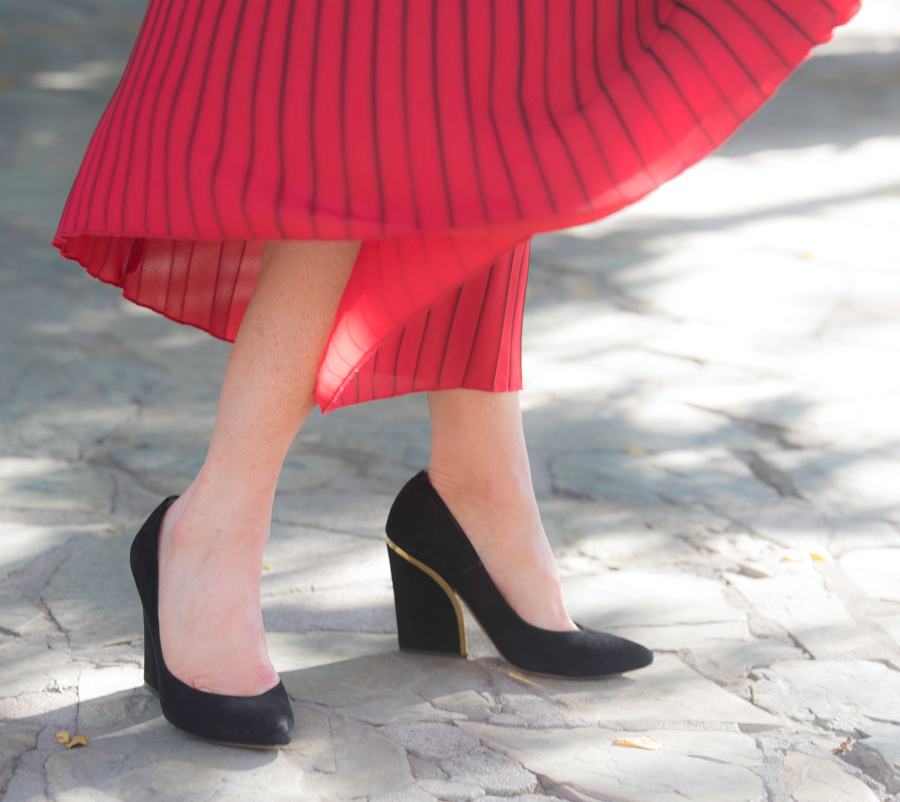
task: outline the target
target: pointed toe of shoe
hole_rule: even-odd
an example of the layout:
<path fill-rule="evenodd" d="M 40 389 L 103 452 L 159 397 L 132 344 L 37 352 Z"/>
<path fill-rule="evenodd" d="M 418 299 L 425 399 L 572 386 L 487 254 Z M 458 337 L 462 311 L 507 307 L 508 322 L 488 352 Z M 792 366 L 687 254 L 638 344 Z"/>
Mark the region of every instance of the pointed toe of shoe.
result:
<path fill-rule="evenodd" d="M 643 668 L 651 664 L 653 660 L 652 651 L 632 641 L 603 632 L 584 628 L 576 632 L 553 632 L 536 630 L 528 652 L 506 657 L 514 664 L 530 672 L 561 678 L 588 679 L 614 675 Z"/>
<path fill-rule="evenodd" d="M 204 740 L 226 745 L 262 749 L 280 748 L 291 743 L 294 729 L 294 717 L 290 699 L 282 682 L 261 695 L 247 697 L 213 694 L 195 689 L 170 676 L 166 693 L 160 693 L 163 714 L 168 721 L 188 733 Z"/>
<path fill-rule="evenodd" d="M 618 674 L 644 668 L 651 664 L 654 658 L 653 652 L 640 644 L 611 634 L 584 629 L 585 659 L 581 663 L 585 677 Z"/>
<path fill-rule="evenodd" d="M 629 662 L 631 667 L 623 670 L 633 670 L 646 667 L 653 663 L 654 655 L 651 650 L 639 644 L 630 641 L 626 641 L 629 645 Z"/>
<path fill-rule="evenodd" d="M 295 726 L 295 724 L 293 712 L 288 701 L 288 708 L 273 720 L 271 732 L 272 746 L 280 747 L 287 746 L 292 742 Z"/>
<path fill-rule="evenodd" d="M 643 668 L 652 663 L 654 653 L 641 645 L 620 637 L 582 627 L 579 631 L 565 632 L 543 630 L 529 626 L 528 637 L 507 638 L 502 636 L 495 639 L 495 644 L 503 656 L 513 665 L 527 672 L 565 679 L 588 679 L 614 675 Z"/>
<path fill-rule="evenodd" d="M 292 742 L 295 726 L 295 721 L 290 699 L 282 683 L 271 690 L 275 692 L 275 697 L 262 721 L 258 719 L 254 742 L 247 745 L 265 748 L 278 748 L 287 746 Z"/>

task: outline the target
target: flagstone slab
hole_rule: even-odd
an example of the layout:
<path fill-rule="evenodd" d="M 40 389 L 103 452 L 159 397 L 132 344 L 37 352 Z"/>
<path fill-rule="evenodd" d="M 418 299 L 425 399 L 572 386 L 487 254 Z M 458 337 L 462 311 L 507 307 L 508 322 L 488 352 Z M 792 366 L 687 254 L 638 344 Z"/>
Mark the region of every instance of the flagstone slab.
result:
<path fill-rule="evenodd" d="M 274 631 L 351 630 L 386 633 L 396 632 L 396 626 L 389 564 L 383 539 L 341 532 L 273 522 L 270 539 L 265 549 L 262 585 L 262 608 L 267 629 Z"/>
<path fill-rule="evenodd" d="M 66 632 L 71 648 L 83 649 L 138 640 L 143 637 L 143 621 L 140 602 L 130 570 L 129 555 L 134 532 L 129 531 L 111 537 L 85 539 L 54 573 L 42 591 L 42 597 L 54 617 Z"/>
<path fill-rule="evenodd" d="M 264 598 L 281 594 L 372 584 L 390 587 L 391 579 L 387 548 L 383 540 L 336 532 L 282 524 L 272 524 L 269 540 L 265 548 L 262 592 Z"/>
<path fill-rule="evenodd" d="M 585 538 L 585 552 L 599 560 L 622 558 L 627 559 L 644 552 L 644 544 L 655 540 L 654 536 L 676 536 L 687 538 L 728 530 L 732 524 L 706 507 L 695 505 L 674 506 L 663 501 L 658 501 L 651 505 L 636 507 L 610 500 L 599 503 L 583 498 L 568 498 L 564 496 L 541 500 L 540 505 L 542 515 L 553 525 L 557 525 L 565 531 L 567 542 L 581 546 L 580 538 Z M 631 543 L 626 538 L 637 535 L 637 543 Z M 591 546 L 588 539 L 597 537 L 596 546 Z"/>
<path fill-rule="evenodd" d="M 0 698 L 13 697 L 30 693 L 36 693 L 58 686 L 54 678 L 69 666 L 70 656 L 63 643 L 49 642 L 46 636 L 34 638 L 18 638 L 12 639 L 0 647 Z"/>
<path fill-rule="evenodd" d="M 715 622 L 707 624 L 677 624 L 654 626 L 612 627 L 601 625 L 604 631 L 637 642 L 654 651 L 676 652 L 683 649 L 692 649 L 708 641 L 718 642 L 749 641 L 753 638 L 745 621 L 734 621 L 730 622 Z"/>
<path fill-rule="evenodd" d="M 859 768 L 886 787 L 888 792 L 895 794 L 900 793 L 900 726 L 885 725 L 871 727 L 869 737 L 855 742 L 851 746 L 842 756 L 848 762 Z"/>
<path fill-rule="evenodd" d="M 5 722 L 0 724 L 0 788 L 6 788 L 13 776 L 16 764 L 21 755 L 36 748 L 39 728 L 35 723 Z"/>
<path fill-rule="evenodd" d="M 875 511 L 878 517 L 895 523 L 900 522 L 900 502 L 897 497 L 896 489 L 900 480 L 900 464 L 895 455 L 874 452 L 854 454 L 852 460 L 841 454 L 824 456 L 819 466 L 810 466 L 809 477 L 800 476 L 809 486 L 809 492 L 815 492 L 823 501 L 836 505 L 844 512 L 870 515 Z"/>
<path fill-rule="evenodd" d="M 208 444 L 197 444 L 194 448 L 184 447 L 175 449 L 157 446 L 127 449 L 115 449 L 110 455 L 112 462 L 136 477 L 146 489 L 162 498 L 172 495 L 179 495 L 187 489 L 203 465 L 208 448 Z"/>
<path fill-rule="evenodd" d="M 726 572 L 726 579 L 743 595 L 756 611 L 780 624 L 814 657 L 822 659 L 848 654 L 868 646 L 872 641 L 847 610 L 842 599 L 826 587 L 823 577 L 813 569 L 812 562 L 783 563 L 777 576 L 756 578 Z"/>
<path fill-rule="evenodd" d="M 558 701 L 541 693 L 523 691 L 518 693 L 507 692 L 491 698 L 495 706 L 499 706 L 503 713 L 490 713 L 486 719 L 488 723 L 502 726 L 524 726 L 535 729 L 564 727 L 567 723 L 566 715 Z M 474 721 L 483 720 L 476 716 L 467 716 L 466 720 Z"/>
<path fill-rule="evenodd" d="M 0 522 L 0 577 L 27 565 L 37 558 L 64 544 L 73 538 L 96 532 L 98 527 L 94 525 L 80 526 L 50 526 L 15 522 L 11 523 Z"/>
<path fill-rule="evenodd" d="M 508 756 L 502 752 L 479 746 L 472 750 L 442 760 L 440 766 L 452 780 L 461 781 L 481 788 L 488 794 L 510 797 L 534 791 L 538 785 L 538 779 L 522 765 L 521 761 Z"/>
<path fill-rule="evenodd" d="M 635 505 L 657 504 L 661 501 L 683 504 L 707 504 L 715 511 L 727 510 L 734 512 L 755 508 L 772 502 L 778 495 L 773 489 L 754 478 L 748 467 L 726 448 L 708 446 L 666 450 L 656 453 L 621 453 L 572 451 L 551 461 L 551 472 L 556 486 L 563 491 L 597 500 L 608 499 Z"/>
<path fill-rule="evenodd" d="M 560 798 L 550 794 L 525 794 L 514 797 L 517 802 L 564 802 Z M 489 795 L 482 798 L 482 802 L 505 802 L 511 797 Z"/>
<path fill-rule="evenodd" d="M 203 464 L 208 448 L 208 436 L 191 448 L 155 445 L 151 448 L 133 449 L 117 449 L 113 455 L 114 461 L 138 477 L 143 484 L 161 495 L 179 494 L 185 490 L 196 476 Z M 286 457 L 279 479 L 279 488 L 295 491 L 299 488 L 314 489 L 343 474 L 348 470 L 348 464 L 342 459 L 320 454 L 291 454 Z"/>
<path fill-rule="evenodd" d="M 550 460 L 549 469 L 554 488 L 558 492 L 596 501 L 614 501 L 630 506 L 654 505 L 659 503 L 660 497 L 652 481 L 661 482 L 663 478 L 650 461 L 643 457 L 616 452 L 595 451 L 566 453 Z"/>
<path fill-rule="evenodd" d="M 779 725 L 778 710 L 768 712 L 723 689 L 684 664 L 673 655 L 657 654 L 652 665 L 637 671 L 588 683 L 571 681 L 535 678 L 535 684 L 559 705 L 570 726 L 611 726 L 635 729 L 649 729 L 665 723 L 669 726 L 676 722 L 714 723 L 753 727 L 775 727 Z"/>
<path fill-rule="evenodd" d="M 784 756 L 784 780 L 786 789 L 795 802 L 877 802 L 877 798 L 870 788 L 858 779 L 841 770 L 835 762 L 797 753 L 791 752 Z"/>
<path fill-rule="evenodd" d="M 0 506 L 18 510 L 94 511 L 111 512 L 114 489 L 113 480 L 108 469 L 48 458 L 4 457 L 0 459 Z"/>
<path fill-rule="evenodd" d="M 310 781 L 311 791 L 320 788 L 324 797 L 345 800 L 357 799 L 402 788 L 411 784 L 413 779 L 405 750 L 382 735 L 373 728 L 357 722 L 337 717 L 328 720 L 334 752 L 334 774 L 329 776 L 320 774 Z"/>
<path fill-rule="evenodd" d="M 753 669 L 768 666 L 775 662 L 803 659 L 804 655 L 801 649 L 790 643 L 774 638 L 751 638 L 744 640 L 706 640 L 693 645 L 688 645 L 695 669 L 703 675 L 719 684 L 730 684 L 743 679 Z"/>
<path fill-rule="evenodd" d="M 453 713 L 453 718 L 472 721 L 487 721 L 493 713 L 492 706 L 492 696 L 486 692 L 479 693 L 474 690 L 465 690 L 431 699 L 431 704 L 437 708 Z"/>
<path fill-rule="evenodd" d="M 863 660 L 799 660 L 777 663 L 754 672 L 758 678 L 753 690 L 754 700 L 759 706 L 772 711 L 789 711 L 792 718 L 801 721 L 831 723 L 834 730 L 858 728 L 865 731 L 874 722 L 900 722 L 900 672 L 893 671 L 880 662 Z"/>
<path fill-rule="evenodd" d="M 77 723 L 83 734 L 92 735 L 108 732 L 117 728 L 131 725 L 145 716 L 149 709 L 158 714 L 158 697 L 149 687 L 144 685 L 143 667 L 137 664 L 125 665 L 118 664 L 101 667 L 83 665 L 78 676 L 78 712 Z"/>
<path fill-rule="evenodd" d="M 875 622 L 893 641 L 900 648 L 900 613 L 876 618 Z"/>
<path fill-rule="evenodd" d="M 428 721 L 390 724 L 381 728 L 381 732 L 417 757 L 432 761 L 441 761 L 462 753 L 482 747 L 480 740 L 469 732 L 451 723 Z"/>
<path fill-rule="evenodd" d="M 889 548 L 885 549 L 869 549 L 850 552 L 842 557 L 840 561 L 841 570 L 848 574 L 853 581 L 870 596 L 887 601 L 900 602 L 900 548 Z"/>
<path fill-rule="evenodd" d="M 748 640 L 752 637 L 748 628 L 746 613 L 728 602 L 725 583 L 691 574 L 622 570 L 563 577 L 563 592 L 570 613 L 579 624 L 634 640 L 652 649 L 674 651 L 711 639 Z"/>
<path fill-rule="evenodd" d="M 277 672 L 286 673 L 370 655 L 397 651 L 397 636 L 392 634 L 346 631 L 324 631 L 314 630 L 306 632 L 284 632 L 270 631 L 266 633 L 267 650 Z"/>
<path fill-rule="evenodd" d="M 159 713 L 158 702 L 153 701 L 137 724 L 133 719 L 107 732 L 89 731 L 89 747 L 67 751 L 60 745 L 48 758 L 46 769 L 49 792 L 58 800 L 85 800 L 127 798 L 137 800 L 167 799 L 176 800 L 254 799 L 264 787 L 265 799 L 286 800 L 305 799 L 352 800 L 409 786 L 413 781 L 404 750 L 366 725 L 342 719 L 327 719 L 323 714 L 301 708 L 295 711 L 299 725 L 295 742 L 286 749 L 273 752 L 227 749 L 195 740 L 168 724 Z"/>
<path fill-rule="evenodd" d="M 191 382 L 174 384 L 163 400 L 149 405 L 142 411 L 139 424 L 120 432 L 114 443 L 108 445 L 110 455 L 116 457 L 120 452 L 161 448 L 165 453 L 175 449 L 182 449 L 188 452 L 202 448 L 208 448 L 215 420 L 217 396 L 210 381 L 200 381 L 196 371 Z M 169 337 L 181 336 L 181 326 L 169 331 Z M 224 371 L 220 367 L 216 383 L 220 382 Z"/>
<path fill-rule="evenodd" d="M 800 498 L 782 497 L 773 502 L 755 509 L 743 511 L 739 516 L 741 524 L 754 533 L 783 548 L 777 556 L 779 560 L 785 549 L 792 549 L 803 552 L 828 550 L 833 533 L 833 527 L 828 516 L 805 500 Z M 770 450 L 764 457 L 771 462 L 785 458 L 783 454 Z"/>
<path fill-rule="evenodd" d="M 434 802 L 436 797 L 422 788 L 419 784 L 412 784 L 404 787 L 398 790 L 386 792 L 382 794 L 372 795 L 367 798 L 367 802 Z"/>
<path fill-rule="evenodd" d="M 479 661 L 392 652 L 287 673 L 281 678 L 293 699 L 336 711 L 344 716 L 378 725 L 419 721 L 452 721 L 455 712 L 431 705 L 431 700 L 441 698 L 446 708 L 448 697 L 468 690 L 480 694 L 492 690 L 490 668 Z"/>
<path fill-rule="evenodd" d="M 521 763 L 528 770 L 586 798 L 599 796 L 619 802 L 673 802 L 687 800 L 694 802 L 760 802 L 768 798 L 762 783 L 753 770 L 762 764 L 763 758 L 751 736 L 733 732 L 655 730 L 636 732 L 601 728 L 579 728 L 560 730 L 509 729 L 483 724 L 466 722 L 459 725 L 481 738 L 489 747 L 503 752 Z M 647 736 L 659 739 L 663 745 L 654 751 L 612 745 L 617 738 Z"/>
<path fill-rule="evenodd" d="M 288 593 L 266 596 L 262 602 L 263 619 L 266 630 L 288 632 L 303 632 L 321 630 L 391 633 L 396 632 L 396 618 L 391 587 L 385 583 L 357 584 L 342 587 L 317 589 L 298 593 Z"/>
<path fill-rule="evenodd" d="M 129 342 L 131 349 L 145 361 L 163 367 L 171 380 L 170 392 L 165 395 L 165 404 L 169 405 L 174 398 L 183 398 L 190 394 L 192 387 L 207 387 L 220 383 L 231 352 L 231 344 L 210 336 L 205 332 L 190 326 L 168 326 L 153 315 L 137 317 L 126 313 L 115 316 L 109 326 L 119 337 Z"/>
<path fill-rule="evenodd" d="M 900 547 L 900 531 L 887 521 L 868 518 L 839 518 L 833 522 L 834 532 L 829 544 L 829 549 L 834 557 L 839 558 L 851 551 Z"/>
<path fill-rule="evenodd" d="M 48 326 L 57 330 L 25 339 L 0 352 L 0 397 L 3 407 L 17 416 L 17 440 L 30 454 L 51 455 L 61 458 L 78 459 L 82 447 L 106 436 L 138 419 L 144 399 L 169 382 L 164 372 L 137 359 L 133 353 L 125 353 L 115 341 L 107 337 L 82 336 L 65 325 Z M 5 298 L 4 318 L 15 304 Z M 23 261 L 31 267 L 33 260 L 27 257 Z M 93 313 L 89 310 L 82 310 L 86 317 Z"/>
<path fill-rule="evenodd" d="M 381 540 L 385 537 L 385 524 L 394 496 L 372 493 L 292 492 L 287 490 L 276 494 L 273 512 L 273 521 L 283 523 L 366 536 Z"/>
<path fill-rule="evenodd" d="M 623 521 L 612 520 L 607 524 L 612 531 L 608 534 L 599 534 L 581 538 L 572 543 L 572 547 L 582 554 L 595 560 L 603 567 L 620 570 L 627 569 L 633 570 L 649 565 L 657 566 L 661 563 L 673 565 L 690 559 L 696 555 L 695 549 L 680 538 L 673 537 L 663 522 L 663 531 L 653 531 L 648 528 L 660 522 L 650 522 L 651 517 L 645 509 L 640 518 Z M 597 529 L 605 522 L 599 521 Z M 681 521 L 682 526 L 687 522 Z"/>
<path fill-rule="evenodd" d="M 181 800 L 240 800 L 256 794 L 264 777 L 267 798 L 282 801 L 296 799 L 303 786 L 304 772 L 278 752 L 264 752 L 249 750 L 228 750 L 190 738 L 158 716 L 109 734 L 91 736 L 88 746 L 80 749 L 65 750 L 61 745 L 51 753 L 46 762 L 47 794 L 53 798 L 70 802 L 127 798 L 136 802 L 163 798 L 177 802 Z"/>
<path fill-rule="evenodd" d="M 426 398 L 420 394 L 411 394 L 386 400 L 374 401 L 363 406 L 343 407 L 340 423 L 336 424 L 337 418 L 323 416 L 317 409 L 312 412 L 292 448 L 292 452 L 318 449 L 325 445 L 327 450 L 342 455 L 356 469 L 352 475 L 387 481 L 397 492 L 403 484 L 402 475 L 410 476 L 410 466 L 404 465 L 407 452 L 411 445 L 428 450 L 430 443 L 430 425 Z M 390 488 L 378 488 L 384 492 L 390 492 Z M 372 459 L 374 453 L 378 458 Z"/>
<path fill-rule="evenodd" d="M 471 783 L 440 779 L 427 779 L 418 782 L 416 788 L 427 793 L 432 799 L 446 800 L 446 802 L 470 802 L 470 800 L 482 799 L 486 796 L 484 789 Z"/>

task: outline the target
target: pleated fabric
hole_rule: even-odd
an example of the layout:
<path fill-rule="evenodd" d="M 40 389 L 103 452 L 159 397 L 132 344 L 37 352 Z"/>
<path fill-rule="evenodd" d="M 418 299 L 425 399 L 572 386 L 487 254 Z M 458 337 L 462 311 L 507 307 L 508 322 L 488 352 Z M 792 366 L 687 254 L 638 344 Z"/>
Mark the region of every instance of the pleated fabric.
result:
<path fill-rule="evenodd" d="M 499 391 L 521 388 L 521 320 L 531 234 L 594 221 L 630 204 L 715 149 L 770 96 L 795 67 L 858 8 L 858 0 L 151 0 L 129 64 L 88 148 L 53 243 L 97 278 L 122 288 L 127 299 L 232 341 L 252 292 L 266 239 L 363 239 L 319 372 L 316 395 L 323 410 L 418 390 L 460 387 Z"/>

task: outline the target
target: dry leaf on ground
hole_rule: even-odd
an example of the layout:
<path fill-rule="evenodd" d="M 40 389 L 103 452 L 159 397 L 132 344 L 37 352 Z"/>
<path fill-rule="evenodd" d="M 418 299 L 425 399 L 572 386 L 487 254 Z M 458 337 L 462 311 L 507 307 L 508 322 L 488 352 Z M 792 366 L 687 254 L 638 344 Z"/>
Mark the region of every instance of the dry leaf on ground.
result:
<path fill-rule="evenodd" d="M 823 549 L 811 552 L 804 553 L 794 549 L 786 549 L 780 561 L 803 562 L 810 560 L 814 562 L 832 562 L 833 558 L 827 550 Z"/>
<path fill-rule="evenodd" d="M 68 732 L 63 731 L 56 734 L 55 741 L 63 745 L 68 749 L 81 746 L 87 746 L 88 742 L 88 737 L 83 735 L 78 735 L 71 739 Z"/>
<path fill-rule="evenodd" d="M 662 746 L 662 742 L 656 738 L 648 736 L 642 736 L 631 738 L 619 738 L 613 741 L 613 745 L 629 747 L 650 750 L 654 750 L 658 749 Z"/>

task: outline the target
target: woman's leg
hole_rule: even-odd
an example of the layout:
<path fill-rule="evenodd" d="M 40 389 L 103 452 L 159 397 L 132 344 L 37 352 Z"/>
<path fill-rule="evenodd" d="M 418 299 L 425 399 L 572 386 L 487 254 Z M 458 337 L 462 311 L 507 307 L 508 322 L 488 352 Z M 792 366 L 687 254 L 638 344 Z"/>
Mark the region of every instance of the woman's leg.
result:
<path fill-rule="evenodd" d="M 256 695 L 274 686 L 279 681 L 267 655 L 259 598 L 263 548 L 268 538 L 276 483 L 286 452 L 315 403 L 314 392 L 317 371 L 341 297 L 359 249 L 357 242 L 269 242 L 266 246 L 256 286 L 240 328 L 226 370 L 209 452 L 198 477 L 166 514 L 161 532 L 159 603 L 161 647 L 168 669 L 185 683 L 210 692 L 233 695 Z"/>
<path fill-rule="evenodd" d="M 577 630 L 566 610 L 562 598 L 559 578 L 552 552 L 543 529 L 533 489 L 523 429 L 518 393 L 496 393 L 468 390 L 448 390 L 428 393 L 432 424 L 432 450 L 428 472 L 430 480 L 474 546 L 486 569 L 512 608 L 527 622 L 544 629 Z"/>

